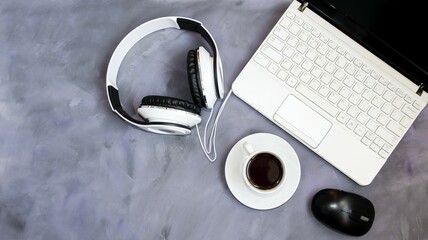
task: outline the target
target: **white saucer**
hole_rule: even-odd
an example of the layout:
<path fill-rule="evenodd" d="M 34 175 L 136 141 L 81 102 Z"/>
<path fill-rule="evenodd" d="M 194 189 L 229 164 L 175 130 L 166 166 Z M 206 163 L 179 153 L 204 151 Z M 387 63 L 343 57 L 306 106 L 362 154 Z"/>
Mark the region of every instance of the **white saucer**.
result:
<path fill-rule="evenodd" d="M 243 204 L 251 208 L 259 210 L 266 210 L 278 207 L 288 201 L 297 189 L 300 179 L 301 172 L 299 159 L 296 153 L 289 143 L 276 135 L 265 133 L 258 133 L 247 136 L 236 143 L 230 151 L 226 160 L 225 169 L 225 176 L 227 184 L 234 197 Z M 254 191 L 246 184 L 242 173 L 246 154 L 243 145 L 245 142 L 249 142 L 253 146 L 255 151 L 264 150 L 273 152 L 283 159 L 286 166 L 286 172 L 285 181 L 283 185 L 273 193 L 262 194 Z"/>

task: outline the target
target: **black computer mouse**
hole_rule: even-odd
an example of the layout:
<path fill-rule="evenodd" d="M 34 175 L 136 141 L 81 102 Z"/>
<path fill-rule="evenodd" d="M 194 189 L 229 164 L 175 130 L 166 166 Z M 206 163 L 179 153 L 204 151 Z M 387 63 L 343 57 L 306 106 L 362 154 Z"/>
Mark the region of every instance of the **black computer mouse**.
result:
<path fill-rule="evenodd" d="M 375 216 L 375 210 L 373 204 L 368 199 L 356 194 L 335 189 L 324 189 L 316 193 L 311 202 L 311 209 L 314 215 L 319 221 L 332 228 L 343 233 L 355 236 L 359 236 L 363 235 L 369 231 L 373 223 Z"/>

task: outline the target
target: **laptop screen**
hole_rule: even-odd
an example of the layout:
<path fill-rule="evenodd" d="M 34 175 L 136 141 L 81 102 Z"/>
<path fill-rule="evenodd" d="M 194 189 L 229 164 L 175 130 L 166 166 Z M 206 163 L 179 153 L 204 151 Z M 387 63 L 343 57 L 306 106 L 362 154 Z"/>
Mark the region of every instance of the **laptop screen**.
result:
<path fill-rule="evenodd" d="M 372 52 L 418 85 L 422 83 L 428 86 L 428 37 L 426 25 L 428 22 L 428 14 L 425 1 L 385 0 L 313 0 L 309 2 L 309 8 L 321 16 Z"/>

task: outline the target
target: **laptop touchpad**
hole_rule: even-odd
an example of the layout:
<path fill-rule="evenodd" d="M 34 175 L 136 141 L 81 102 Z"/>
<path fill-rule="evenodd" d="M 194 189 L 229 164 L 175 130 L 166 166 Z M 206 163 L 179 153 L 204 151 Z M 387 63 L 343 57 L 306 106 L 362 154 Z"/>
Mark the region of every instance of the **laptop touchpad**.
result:
<path fill-rule="evenodd" d="M 285 100 L 277 111 L 273 118 L 275 121 L 312 147 L 316 148 L 331 128 L 332 127 L 332 123 L 294 96 L 294 95 L 289 94 Z"/>

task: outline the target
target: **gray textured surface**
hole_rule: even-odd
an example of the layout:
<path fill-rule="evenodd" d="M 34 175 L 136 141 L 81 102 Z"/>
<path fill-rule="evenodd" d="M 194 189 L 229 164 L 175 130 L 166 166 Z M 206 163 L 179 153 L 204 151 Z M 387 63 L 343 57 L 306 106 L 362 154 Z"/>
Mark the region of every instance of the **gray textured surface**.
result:
<path fill-rule="evenodd" d="M 328 229 L 315 220 L 309 211 L 309 203 L 314 193 L 323 188 L 333 187 L 362 194 L 372 200 L 377 210 L 376 220 L 371 231 L 361 239 L 428 239 L 428 208 L 426 202 L 428 190 L 428 149 L 425 138 L 428 134 L 428 113 L 425 109 L 371 185 L 360 187 L 235 97 L 231 97 L 220 123 L 218 135 L 219 160 L 212 165 L 205 159 L 198 144 L 196 132 L 187 137 L 166 137 L 143 132 L 128 125 L 111 112 L 106 99 L 104 79 L 108 60 L 120 39 L 133 28 L 150 19 L 168 15 L 179 15 L 200 19 L 216 38 L 223 59 L 227 90 L 264 37 L 290 2 L 277 0 L 269 1 L 202 1 L 176 0 L 154 1 L 71 0 L 59 1 L 48 0 L 28 1 L 5 0 L 0 2 L 0 166 L 0 239 L 294 239 L 343 239 L 344 236 Z M 256 132 L 274 133 L 288 141 L 296 150 L 300 158 L 302 170 L 301 182 L 294 196 L 284 205 L 271 211 L 256 211 L 243 206 L 231 194 L 225 182 L 224 165 L 228 151 L 240 138 Z M 158 33 L 142 41 L 127 57 L 119 77 L 122 101 L 128 111 L 134 113 L 142 96 L 149 94 L 161 94 L 190 99 L 186 78 L 185 57 L 188 49 L 196 48 L 202 41 L 195 35 L 172 30 Z"/>

